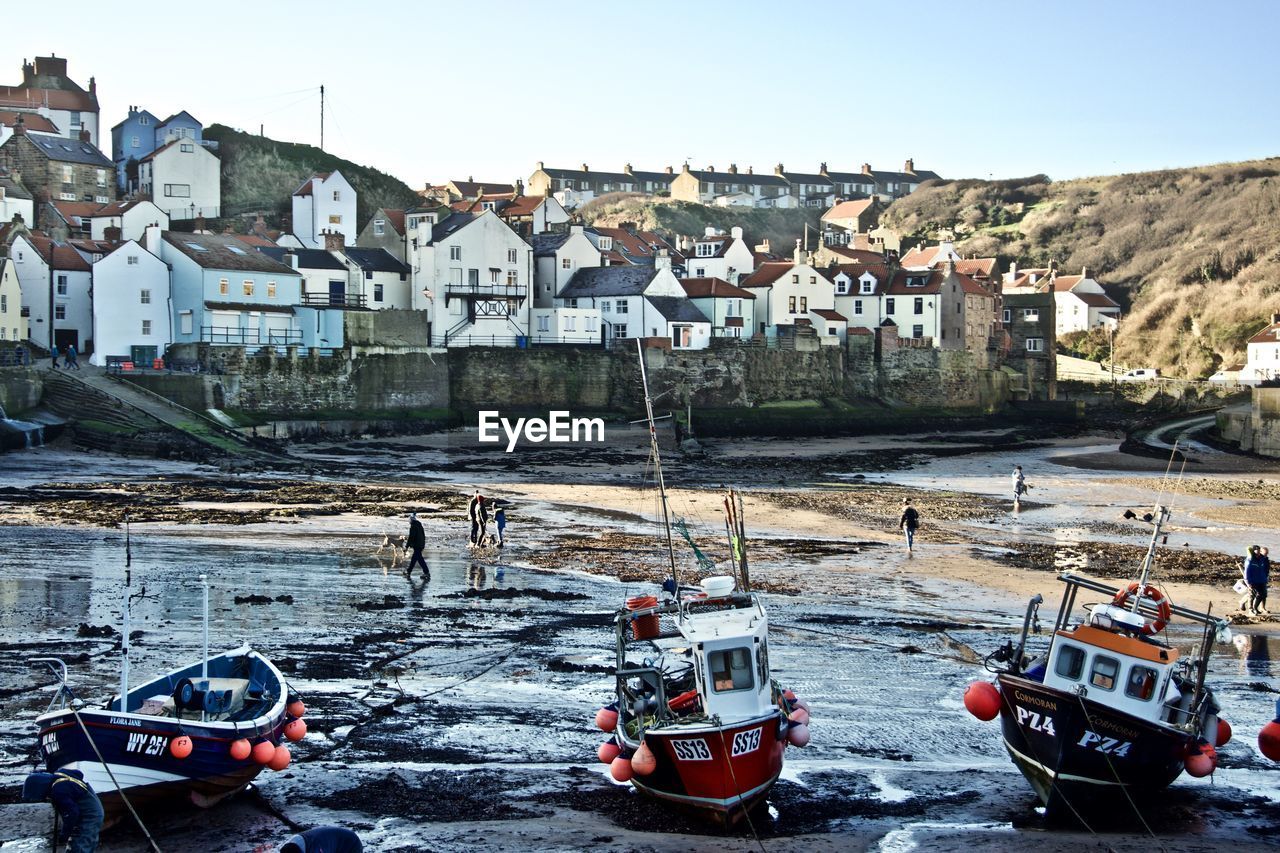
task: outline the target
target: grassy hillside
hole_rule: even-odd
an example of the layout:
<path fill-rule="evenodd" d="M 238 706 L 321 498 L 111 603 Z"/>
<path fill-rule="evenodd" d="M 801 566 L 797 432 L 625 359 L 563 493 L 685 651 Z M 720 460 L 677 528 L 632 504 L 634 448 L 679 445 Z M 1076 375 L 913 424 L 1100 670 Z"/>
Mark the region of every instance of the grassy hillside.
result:
<path fill-rule="evenodd" d="M 372 168 L 363 166 L 327 153 L 311 145 L 282 142 L 237 131 L 218 123 L 203 130 L 205 138 L 219 141 L 222 164 L 222 198 L 224 215 L 231 217 L 260 210 L 278 216 L 291 212 L 291 193 L 313 172 L 339 170 L 358 192 L 357 207 L 358 225 L 362 227 L 378 207 L 406 208 L 415 204 L 419 197 L 410 187 L 398 179 Z"/>
<path fill-rule="evenodd" d="M 745 240 L 753 247 L 767 237 L 774 252 L 789 256 L 794 249 L 795 240 L 803 236 L 805 222 L 810 226 L 809 245 L 814 248 L 819 237 L 817 229 L 822 210 L 794 210 L 714 207 L 639 194 L 618 193 L 603 196 L 583 206 L 579 212 L 587 224 L 611 227 L 623 222 L 634 222 L 641 228 L 658 232 L 669 238 L 701 235 L 708 225 L 727 231 L 734 226 L 742 226 Z"/>
<path fill-rule="evenodd" d="M 1116 345 L 1119 362 L 1156 367 L 1184 376 L 1207 376 L 1222 363 L 1244 360 L 1244 342 L 1280 305 L 1280 157 L 1261 161 L 1055 182 L 1043 176 L 994 182 L 970 180 L 936 182 L 889 207 L 884 222 L 905 234 L 935 238 L 950 231 L 957 238 L 957 250 L 1038 267 L 1056 259 L 1061 269 L 1073 275 L 1086 265 L 1126 308 Z"/>

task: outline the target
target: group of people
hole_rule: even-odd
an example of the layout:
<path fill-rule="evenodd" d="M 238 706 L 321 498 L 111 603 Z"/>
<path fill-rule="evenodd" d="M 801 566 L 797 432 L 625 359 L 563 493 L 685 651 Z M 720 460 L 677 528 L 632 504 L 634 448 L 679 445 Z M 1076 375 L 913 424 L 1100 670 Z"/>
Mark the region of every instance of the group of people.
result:
<path fill-rule="evenodd" d="M 1243 581 L 1247 588 L 1247 593 L 1240 603 L 1240 609 L 1253 615 L 1265 616 L 1270 614 L 1266 608 L 1270 564 L 1268 548 L 1260 545 L 1253 545 L 1248 548 L 1243 568 Z"/>
<path fill-rule="evenodd" d="M 65 769 L 53 772 L 38 772 L 30 774 L 24 782 L 22 800 L 29 802 L 48 802 L 53 805 L 60 820 L 59 844 L 67 843 L 66 853 L 92 853 L 97 850 L 105 814 L 100 799 L 79 770 Z M 356 833 L 346 828 L 334 826 L 318 826 L 293 835 L 281 846 L 281 853 L 362 853 L 363 845 Z"/>
<path fill-rule="evenodd" d="M 68 369 L 80 370 L 78 359 L 78 353 L 74 344 L 68 344 L 65 351 L 65 363 L 63 366 Z M 60 350 L 55 344 L 51 350 L 51 361 L 53 369 L 59 369 L 59 364 Z"/>
<path fill-rule="evenodd" d="M 501 549 L 505 543 L 504 537 L 506 525 L 505 502 L 486 498 L 477 490 L 469 502 L 468 515 L 471 526 L 469 547 L 480 548 L 492 543 Z M 496 535 L 491 541 L 488 532 L 491 508 L 492 508 L 492 519 L 496 529 Z"/>

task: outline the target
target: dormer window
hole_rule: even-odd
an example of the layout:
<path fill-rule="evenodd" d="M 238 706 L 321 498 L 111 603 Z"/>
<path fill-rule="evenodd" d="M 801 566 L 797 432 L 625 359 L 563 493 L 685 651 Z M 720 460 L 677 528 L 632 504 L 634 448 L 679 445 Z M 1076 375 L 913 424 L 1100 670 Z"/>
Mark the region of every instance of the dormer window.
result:
<path fill-rule="evenodd" d="M 696 256 L 701 257 L 709 257 L 715 255 L 715 244 L 711 243 L 698 243 L 696 246 Z"/>
<path fill-rule="evenodd" d="M 874 293 L 875 281 L 873 278 L 864 278 L 860 280 L 860 288 L 859 292 L 864 295 L 868 295 Z"/>
<path fill-rule="evenodd" d="M 599 239 L 599 249 L 602 251 L 610 251 L 613 247 L 613 241 L 612 237 L 602 236 Z"/>
<path fill-rule="evenodd" d="M 922 287 L 925 285 L 926 279 L 923 277 L 912 276 L 907 278 L 907 287 Z"/>

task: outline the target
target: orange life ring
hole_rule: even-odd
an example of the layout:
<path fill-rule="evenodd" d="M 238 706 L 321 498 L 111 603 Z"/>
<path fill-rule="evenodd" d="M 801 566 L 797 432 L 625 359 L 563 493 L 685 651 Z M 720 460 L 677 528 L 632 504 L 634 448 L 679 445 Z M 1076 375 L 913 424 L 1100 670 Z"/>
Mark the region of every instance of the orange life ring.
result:
<path fill-rule="evenodd" d="M 692 709 L 699 698 L 697 690 L 689 690 L 669 700 L 669 708 L 673 711 L 680 711 Z"/>
<path fill-rule="evenodd" d="M 1141 635 L 1148 636 L 1159 633 L 1166 628 L 1172 616 L 1171 605 L 1162 592 L 1154 586 L 1149 584 L 1139 592 L 1139 584 L 1135 582 L 1130 584 L 1126 589 L 1118 592 L 1113 601 L 1114 606 L 1125 608 L 1133 595 L 1139 595 L 1148 599 L 1155 603 L 1157 612 L 1156 618 L 1152 621 L 1144 623 L 1140 631 Z"/>

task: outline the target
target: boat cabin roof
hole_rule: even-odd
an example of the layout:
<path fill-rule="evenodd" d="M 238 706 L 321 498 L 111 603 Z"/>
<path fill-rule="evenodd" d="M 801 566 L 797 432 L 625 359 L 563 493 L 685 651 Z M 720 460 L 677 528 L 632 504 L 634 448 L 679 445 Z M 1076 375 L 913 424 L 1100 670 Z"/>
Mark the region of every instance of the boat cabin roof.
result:
<path fill-rule="evenodd" d="M 680 623 L 680 631 L 688 641 L 697 642 L 738 637 L 750 637 L 758 633 L 764 621 L 763 613 L 753 600 L 750 606 L 729 608 L 721 610 L 706 610 L 696 609 L 686 614 Z M 707 606 L 700 603 L 694 606 L 700 608 Z"/>
<path fill-rule="evenodd" d="M 1131 657 L 1166 665 L 1171 664 L 1178 659 L 1180 652 L 1176 649 L 1087 625 L 1082 625 L 1071 629 L 1058 631 L 1057 636 L 1076 641 L 1083 644 L 1104 649 Z"/>

